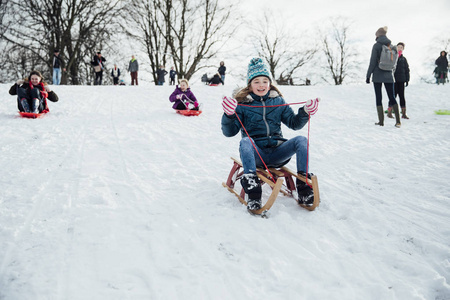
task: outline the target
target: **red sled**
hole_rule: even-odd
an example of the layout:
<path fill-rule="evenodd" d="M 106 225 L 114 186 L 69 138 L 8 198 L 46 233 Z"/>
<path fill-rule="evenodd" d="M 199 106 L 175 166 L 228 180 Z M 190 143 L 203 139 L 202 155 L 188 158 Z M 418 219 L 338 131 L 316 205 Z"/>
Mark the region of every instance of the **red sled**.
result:
<path fill-rule="evenodd" d="M 186 116 L 197 116 L 201 114 L 203 112 L 199 110 L 176 110 L 176 113 Z"/>
<path fill-rule="evenodd" d="M 39 113 L 23 112 L 19 112 L 19 115 L 24 118 L 30 118 L 34 119 L 43 117 L 46 113 L 46 112 Z"/>
<path fill-rule="evenodd" d="M 209 86 L 219 86 L 219 84 L 209 84 Z"/>

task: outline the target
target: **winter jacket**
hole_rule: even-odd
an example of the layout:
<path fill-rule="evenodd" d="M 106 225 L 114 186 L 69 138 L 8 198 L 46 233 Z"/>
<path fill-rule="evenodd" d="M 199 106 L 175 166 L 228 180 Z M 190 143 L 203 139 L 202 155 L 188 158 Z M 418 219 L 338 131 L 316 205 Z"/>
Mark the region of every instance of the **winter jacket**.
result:
<path fill-rule="evenodd" d="M 221 75 L 225 75 L 226 67 L 224 66 L 220 66 L 218 69 L 218 73 Z"/>
<path fill-rule="evenodd" d="M 113 68 L 111 71 L 111 76 L 116 78 L 120 77 L 120 70 L 118 67 L 117 69 Z"/>
<path fill-rule="evenodd" d="M 167 73 L 168 72 L 164 69 L 158 69 L 157 72 L 157 78 L 158 82 L 165 82 L 165 76 Z"/>
<path fill-rule="evenodd" d="M 391 44 L 391 41 L 385 36 L 381 36 L 376 39 L 377 42 L 373 45 L 370 62 L 366 77 L 368 79 L 373 75 L 372 81 L 378 83 L 394 83 L 393 72 L 389 71 L 381 70 L 378 66 L 382 50 L 382 46 L 385 45 L 387 46 Z"/>
<path fill-rule="evenodd" d="M 409 82 L 410 80 L 410 71 L 408 63 L 406 58 L 402 55 L 400 55 L 398 59 L 396 69 L 394 74 L 395 80 L 395 82 Z"/>
<path fill-rule="evenodd" d="M 99 72 L 102 72 L 104 67 L 104 62 L 107 60 L 103 57 L 104 56 L 100 57 L 97 55 L 96 54 L 93 58 L 93 61 L 90 63 L 94 66 L 99 66 L 99 64 L 102 68 L 103 69 Z"/>
<path fill-rule="evenodd" d="M 29 84 L 28 81 L 25 82 L 19 86 L 17 83 L 10 87 L 9 94 L 12 95 L 17 95 L 17 89 L 18 87 L 23 88 L 27 91 L 27 95 L 31 98 L 31 89 Z M 56 102 L 60 99 L 59 98 L 56 93 L 55 93 L 52 91 L 48 92 L 48 93 L 47 99 L 53 102 Z M 37 88 L 42 91 L 43 90 L 41 86 L 39 85 L 33 87 Z"/>
<path fill-rule="evenodd" d="M 296 115 L 290 106 L 266 107 L 268 106 L 281 105 L 286 103 L 276 90 L 271 90 L 266 96 L 260 97 L 253 94 L 248 95 L 241 104 L 249 105 L 255 107 L 241 106 L 237 105 L 236 113 L 250 136 L 255 142 L 258 147 L 263 148 L 269 148 L 276 147 L 286 140 L 282 135 L 281 126 L 281 122 L 291 129 L 296 130 L 302 129 L 308 121 L 309 117 L 302 107 L 298 109 L 298 113 Z M 247 136 L 239 121 L 235 115 L 230 116 L 223 114 L 221 123 L 222 127 L 222 131 L 225 136 L 230 137 L 235 136 L 240 130 L 242 138 Z M 258 106 L 267 106 L 265 107 L 256 107 Z"/>
<path fill-rule="evenodd" d="M 129 73 L 130 72 L 137 72 L 139 69 L 138 61 L 136 59 L 132 60 L 134 59 L 130 60 L 128 68 Z"/>
<path fill-rule="evenodd" d="M 220 76 L 216 74 L 213 78 L 209 80 L 209 83 L 212 84 L 223 84 L 223 82 Z"/>
<path fill-rule="evenodd" d="M 175 77 L 177 73 L 175 70 L 170 70 L 170 74 L 169 75 L 171 79 L 175 79 Z"/>
<path fill-rule="evenodd" d="M 53 68 L 57 69 L 61 68 L 61 62 L 62 62 L 60 57 L 56 55 L 54 55 L 53 60 Z"/>
<path fill-rule="evenodd" d="M 445 51 L 445 56 L 440 56 L 440 57 L 436 59 L 435 64 L 436 64 L 439 71 L 440 72 L 447 72 L 448 68 L 448 61 L 446 55 L 447 57 L 447 53 Z"/>
<path fill-rule="evenodd" d="M 186 102 L 186 100 L 192 100 L 189 102 L 193 103 L 194 102 L 198 102 L 195 96 L 189 88 L 184 92 L 178 87 L 178 85 L 177 84 L 175 91 L 171 94 L 169 98 L 170 102 L 174 102 L 174 106 L 173 104 L 172 108 L 176 109 L 177 106 L 184 100 L 183 102 Z M 183 99 L 177 99 L 177 95 L 185 95 L 181 98 Z"/>

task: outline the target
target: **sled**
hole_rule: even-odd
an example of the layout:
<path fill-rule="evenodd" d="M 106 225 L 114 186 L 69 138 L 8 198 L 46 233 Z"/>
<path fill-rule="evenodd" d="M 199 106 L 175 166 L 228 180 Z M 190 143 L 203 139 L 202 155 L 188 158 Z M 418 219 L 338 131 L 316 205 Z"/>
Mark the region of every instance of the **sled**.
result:
<path fill-rule="evenodd" d="M 176 110 L 176 114 L 177 113 L 181 115 L 188 116 L 197 116 L 201 114 L 203 112 L 200 110 Z"/>
<path fill-rule="evenodd" d="M 209 84 L 209 86 L 219 86 L 219 84 Z"/>
<path fill-rule="evenodd" d="M 41 113 L 22 112 L 19 112 L 20 116 L 24 118 L 34 118 L 32 119 L 40 118 L 46 114 L 46 113 L 43 112 Z"/>
<path fill-rule="evenodd" d="M 437 110 L 436 109 L 435 114 L 440 115 L 450 115 L 450 110 L 445 110 L 439 109 L 441 110 Z"/>
<path fill-rule="evenodd" d="M 267 201 L 260 210 L 250 211 L 250 213 L 258 215 L 263 215 L 272 207 L 280 192 L 285 195 L 295 199 L 297 193 L 295 181 L 294 179 L 297 178 L 304 182 L 308 182 L 312 187 L 314 192 L 314 202 L 312 206 L 309 206 L 298 204 L 309 211 L 313 211 L 320 204 L 320 199 L 317 176 L 311 175 L 310 179 L 297 174 L 286 167 L 282 167 L 280 168 L 269 168 L 269 170 L 276 182 L 273 182 L 269 174 L 266 170 L 259 168 L 257 170 L 257 175 L 260 179 L 262 184 L 267 184 L 272 188 L 272 192 Z M 245 192 L 242 187 L 239 193 L 235 190 L 236 183 L 243 176 L 242 163 L 238 160 L 232 157 L 233 162 L 233 166 L 229 174 L 227 181 L 221 184 L 237 197 L 241 203 L 247 206 L 247 202 L 245 200 Z"/>

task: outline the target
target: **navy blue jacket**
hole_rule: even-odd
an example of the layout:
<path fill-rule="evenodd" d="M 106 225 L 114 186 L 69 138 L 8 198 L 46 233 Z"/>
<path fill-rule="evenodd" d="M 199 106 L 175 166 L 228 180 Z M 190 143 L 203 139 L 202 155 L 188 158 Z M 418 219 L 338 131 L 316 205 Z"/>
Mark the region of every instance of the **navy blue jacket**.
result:
<path fill-rule="evenodd" d="M 271 90 L 268 94 L 263 97 L 259 97 L 253 94 L 249 95 L 241 104 L 249 105 L 254 107 L 241 106 L 237 105 L 236 112 L 250 136 L 252 137 L 258 147 L 263 148 L 267 148 L 276 147 L 286 140 L 282 135 L 281 127 L 281 123 L 285 124 L 288 128 L 295 130 L 302 129 L 309 119 L 308 114 L 304 111 L 303 107 L 299 108 L 296 115 L 290 106 L 266 107 L 255 107 L 258 106 L 268 106 L 284 104 L 286 103 L 282 97 L 275 90 Z M 230 137 L 234 136 L 240 131 L 243 138 L 247 136 L 240 123 L 235 115 L 230 116 L 223 114 L 221 123 L 222 127 L 222 131 L 225 136 Z"/>

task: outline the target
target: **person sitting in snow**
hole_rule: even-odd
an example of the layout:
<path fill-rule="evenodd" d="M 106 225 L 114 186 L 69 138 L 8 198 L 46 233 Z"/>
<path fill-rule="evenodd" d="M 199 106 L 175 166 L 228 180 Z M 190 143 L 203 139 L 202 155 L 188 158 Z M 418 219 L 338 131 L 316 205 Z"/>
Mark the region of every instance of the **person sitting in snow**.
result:
<path fill-rule="evenodd" d="M 9 93 L 11 95 L 17 95 L 18 107 L 20 112 L 36 113 L 49 112 L 46 100 L 47 99 L 53 102 L 57 102 L 59 99 L 56 93 L 52 91 L 48 85 L 44 80 L 42 74 L 38 71 L 32 71 L 28 78 L 19 80 L 10 88 Z"/>
<path fill-rule="evenodd" d="M 188 79 L 181 79 L 176 87 L 174 91 L 169 98 L 170 102 L 173 102 L 173 109 L 180 110 L 184 110 L 188 109 L 195 110 L 199 110 L 199 104 L 195 96 L 190 89 Z"/>
<path fill-rule="evenodd" d="M 307 138 L 300 136 L 288 140 L 282 137 L 281 123 L 294 130 L 300 130 L 308 121 L 310 115 L 317 113 L 319 99 L 309 100 L 306 105 L 298 109 L 298 113 L 296 115 L 290 106 L 286 106 L 282 94 L 273 84 L 268 68 L 260 58 L 253 58 L 248 65 L 247 80 L 247 87 L 239 90 L 233 98 L 224 96 L 222 105 L 224 112 L 221 122 L 223 134 L 227 137 L 235 136 L 240 130 L 242 137 L 239 147 L 244 173 L 240 183 L 248 197 L 248 210 L 257 210 L 261 208 L 261 197 L 262 191 L 260 181 L 256 174 L 256 167 L 265 167 L 252 143 L 256 144 L 257 150 L 268 167 L 280 167 L 288 163 L 292 156 L 296 153 L 297 171 L 301 176 L 306 176 L 307 160 Z M 314 193 L 312 188 L 302 181 L 297 179 L 296 183 L 298 194 L 298 201 L 300 205 L 312 206 L 314 201 Z M 239 123 L 239 117 L 244 127 Z M 247 130 L 249 138 L 245 132 Z"/>
<path fill-rule="evenodd" d="M 209 80 L 209 84 L 218 85 L 222 84 L 223 85 L 224 83 L 221 78 L 220 74 L 218 73 L 217 73 Z"/>

